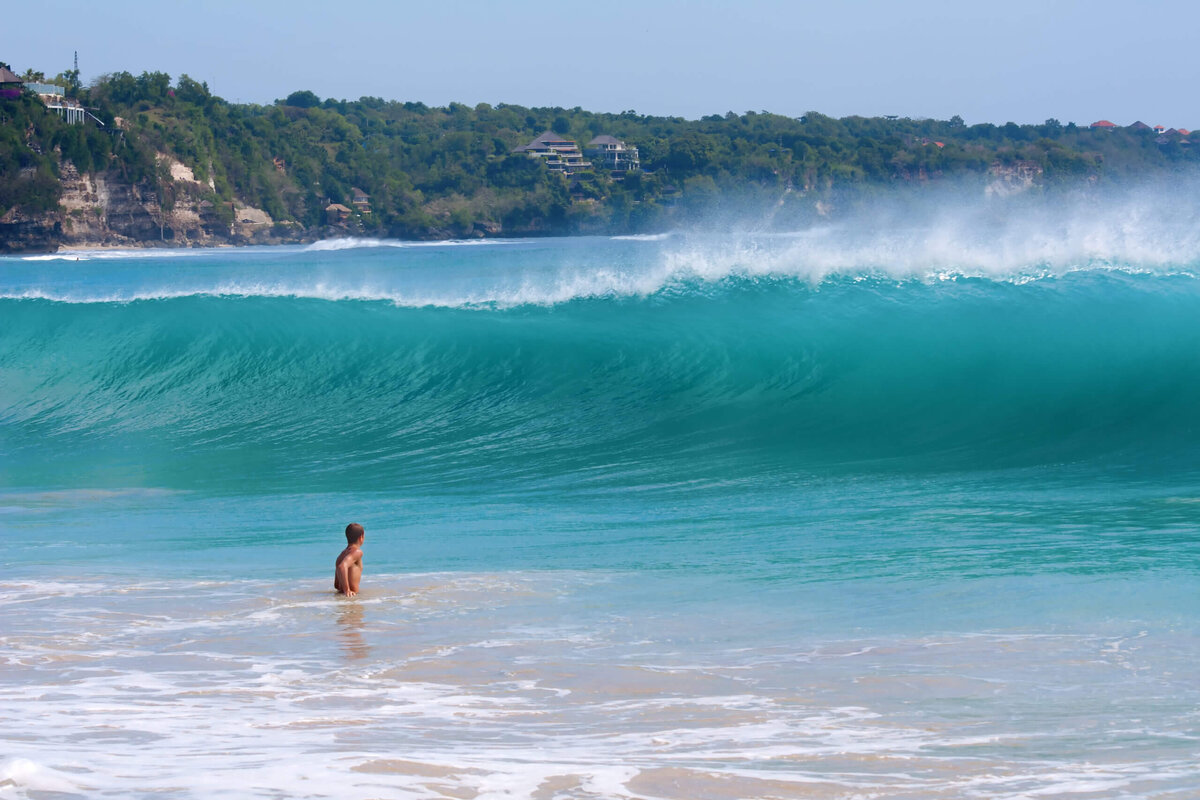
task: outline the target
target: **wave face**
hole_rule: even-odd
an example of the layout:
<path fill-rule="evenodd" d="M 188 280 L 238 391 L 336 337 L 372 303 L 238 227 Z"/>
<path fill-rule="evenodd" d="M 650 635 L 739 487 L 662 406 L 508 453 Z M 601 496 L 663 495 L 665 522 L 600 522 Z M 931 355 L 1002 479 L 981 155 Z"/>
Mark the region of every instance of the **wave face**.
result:
<path fill-rule="evenodd" d="M 112 287 L 7 286 L 0 304 L 0 472 L 8 485 L 334 489 L 339 488 L 626 487 L 842 472 L 980 470 L 1077 462 L 1127 470 L 1190 463 L 1200 451 L 1200 281 L 1183 270 L 1091 268 L 1001 276 L 895 277 L 860 270 L 818 279 L 781 272 L 778 252 L 771 270 L 680 271 L 675 244 L 592 241 L 587 248 L 671 247 L 634 255 L 655 265 L 627 281 L 627 291 L 595 290 L 596 269 L 582 287 L 523 276 L 509 294 L 468 293 L 456 303 L 403 301 L 401 291 L 306 291 L 251 275 L 231 294 L 228 275 L 209 275 L 207 291 L 176 275 Z M 459 248 L 464 286 L 500 258 L 536 258 L 532 250 Z M 333 257 L 364 258 L 354 249 Z"/>

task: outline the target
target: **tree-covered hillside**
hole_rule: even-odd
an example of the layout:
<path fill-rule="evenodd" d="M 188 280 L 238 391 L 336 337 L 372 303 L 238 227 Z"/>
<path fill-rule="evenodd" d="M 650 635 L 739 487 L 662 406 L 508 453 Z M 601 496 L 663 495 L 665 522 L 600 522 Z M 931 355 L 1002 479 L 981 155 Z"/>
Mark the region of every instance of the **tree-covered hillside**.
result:
<path fill-rule="evenodd" d="M 165 210 L 184 196 L 210 204 L 217 219 L 231 221 L 237 202 L 265 210 L 275 222 L 310 231 L 325 225 L 328 204 L 352 205 L 352 188 L 370 195 L 369 210 L 361 206 L 343 223 L 352 232 L 419 238 L 475 235 L 654 230 L 716 206 L 772 209 L 790 221 L 825 212 L 833 204 L 886 187 L 964 179 L 985 181 L 1016 174 L 1035 186 L 1114 181 L 1177 171 L 1200 161 L 1200 149 L 1181 135 L 1163 138 L 1152 131 L 1084 129 L 1050 120 L 1041 125 L 965 125 L 959 117 L 947 121 L 850 117 L 837 120 L 812 111 L 799 119 L 763 112 L 729 113 L 696 120 L 625 113 L 603 114 L 574 109 L 490 105 L 437 107 L 365 97 L 355 101 L 325 100 L 301 90 L 269 106 L 234 104 L 212 94 L 204 83 L 154 72 L 109 74 L 89 87 L 68 87 L 104 124 L 69 125 L 45 110 L 32 94 L 0 102 L 0 216 L 17 206 L 24 214 L 53 211 L 63 165 L 148 187 Z M 602 171 L 566 176 L 551 172 L 539 160 L 510 151 L 548 129 L 584 144 L 598 134 L 610 134 L 640 149 L 642 170 L 619 180 Z M 164 154 L 190 168 L 196 181 L 174 179 Z"/>

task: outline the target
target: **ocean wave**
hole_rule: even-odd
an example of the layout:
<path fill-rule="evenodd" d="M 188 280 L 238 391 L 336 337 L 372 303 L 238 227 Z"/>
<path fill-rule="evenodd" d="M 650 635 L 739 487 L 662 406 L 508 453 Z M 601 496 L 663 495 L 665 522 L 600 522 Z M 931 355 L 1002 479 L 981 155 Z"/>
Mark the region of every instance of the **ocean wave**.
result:
<path fill-rule="evenodd" d="M 478 239 L 421 241 L 373 238 L 369 237 L 339 237 L 317 241 L 306 246 L 304 250 L 310 252 L 327 252 L 358 249 L 436 247 L 479 246 L 498 246 L 524 243 L 526 239 Z"/>
<path fill-rule="evenodd" d="M 210 283 L 156 288 L 135 287 L 104 290 L 40 287 L 0 290 L 0 301 L 45 301 L 64 304 L 118 304 L 198 298 L 266 298 L 387 303 L 398 307 L 479 310 L 511 309 L 526 306 L 550 307 L 578 301 L 664 298 L 692 295 L 705 296 L 737 286 L 804 286 L 814 290 L 846 283 L 913 283 L 926 285 L 967 280 L 980 280 L 1000 285 L 1026 285 L 1089 272 L 1193 280 L 1200 277 L 1200 268 L 1134 266 L 1103 261 L 1075 264 L 1056 269 L 1046 266 L 1006 274 L 944 266 L 913 274 L 879 269 L 833 270 L 800 268 L 785 256 L 761 254 L 743 250 L 719 253 L 708 249 L 667 253 L 656 268 L 633 270 L 617 268 L 579 269 L 565 268 L 554 274 L 501 275 L 491 284 L 462 287 L 405 286 L 387 275 L 369 279 L 292 277 L 265 280 L 232 279 Z"/>
<path fill-rule="evenodd" d="M 653 242 L 666 241 L 676 234 L 672 232 L 661 232 L 663 233 L 647 234 L 618 235 L 610 237 L 613 241 L 644 241 Z"/>
<path fill-rule="evenodd" d="M 693 236 L 662 252 L 662 275 L 692 275 L 709 281 L 735 275 L 793 277 L 817 283 L 831 277 L 882 276 L 900 279 L 939 280 L 949 276 L 1025 281 L 1042 276 L 1056 276 L 1079 270 L 1104 269 L 1165 274 L 1194 273 L 1200 264 L 1200 220 L 1146 219 L 1138 209 L 1103 210 L 1086 219 L 1074 216 L 1061 219 L 1008 219 L 987 225 L 945 212 L 934 222 L 918 226 L 866 225 L 861 221 L 826 226 L 787 235 L 749 235 L 744 237 L 711 239 Z"/>
<path fill-rule="evenodd" d="M 429 242 L 350 238 L 330 239 L 301 248 L 105 252 L 87 254 L 84 258 L 146 259 L 211 254 L 212 261 L 184 275 L 151 271 L 149 264 L 135 280 L 110 282 L 103 289 L 83 288 L 65 273 L 45 273 L 16 284 L 0 282 L 0 298 L 48 300 L 67 303 L 114 303 L 187 297 L 284 297 L 347 301 L 382 301 L 405 307 L 506 308 L 529 305 L 549 306 L 596 298 L 645 298 L 709 292 L 731 283 L 769 281 L 804 283 L 814 288 L 846 281 L 911 281 L 934 283 L 974 278 L 1017 285 L 1055 279 L 1083 271 L 1191 277 L 1200 276 L 1200 217 L 1193 218 L 1188 208 L 1150 212 L 1142 204 L 1058 213 L 1024 211 L 989 217 L 982 209 L 942 210 L 918 222 L 866 217 L 784 233 L 702 234 L 680 232 L 621 240 L 543 241 L 544 247 L 520 249 L 521 240 L 473 240 Z M 463 255 L 434 264 L 436 249 L 496 247 L 474 263 Z M 391 250 L 395 258 L 370 259 L 354 254 L 365 249 Z M 241 257 L 253 253 L 256 261 L 242 269 Z M 58 254 L 32 258 L 55 259 L 70 257 Z"/>
<path fill-rule="evenodd" d="M 1191 457 L 1200 447 L 1200 379 L 1193 367 L 1199 344 L 1200 282 L 1190 278 L 1093 270 L 1024 284 L 991 280 L 828 280 L 816 288 L 798 279 L 754 278 L 684 282 L 644 299 L 585 299 L 617 278 L 586 275 L 600 284 L 563 284 L 558 305 L 411 307 L 394 302 L 334 303 L 298 296 L 195 296 L 145 303 L 75 304 L 0 301 L 0 361 L 5 377 L 0 406 L 9 454 L 35 454 L 55 476 L 79 470 L 78 486 L 97 473 L 116 481 L 158 475 L 153 485 L 182 489 L 237 472 L 231 464 L 256 463 L 264 475 L 390 476 L 445 486 L 465 480 L 666 482 L 858 464 L 1023 466 L 1140 452 L 1157 461 Z M 104 462 L 127 446 L 140 454 L 137 476 L 64 455 L 81 450 Z"/>
<path fill-rule="evenodd" d="M 195 257 L 207 256 L 231 248 L 111 248 L 99 249 L 61 250 L 54 253 L 20 256 L 16 259 L 25 262 L 80 261 L 109 261 Z M 264 250 L 258 246 L 257 250 Z"/>

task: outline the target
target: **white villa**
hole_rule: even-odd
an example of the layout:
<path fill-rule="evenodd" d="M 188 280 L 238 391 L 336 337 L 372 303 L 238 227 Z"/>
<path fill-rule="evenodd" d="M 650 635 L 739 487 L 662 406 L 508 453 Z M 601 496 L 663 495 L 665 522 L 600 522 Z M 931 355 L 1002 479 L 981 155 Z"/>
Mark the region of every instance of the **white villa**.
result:
<path fill-rule="evenodd" d="M 550 131 L 546 131 L 528 144 L 513 149 L 512 153 L 525 153 L 531 157 L 543 159 L 548 169 L 568 175 L 592 169 L 592 163 L 585 160 L 576 143 Z"/>
<path fill-rule="evenodd" d="M 640 166 L 638 149 L 610 135 L 602 135 L 594 137 L 588 144 L 586 152 L 606 169 L 616 173 L 624 173 L 638 170 Z"/>

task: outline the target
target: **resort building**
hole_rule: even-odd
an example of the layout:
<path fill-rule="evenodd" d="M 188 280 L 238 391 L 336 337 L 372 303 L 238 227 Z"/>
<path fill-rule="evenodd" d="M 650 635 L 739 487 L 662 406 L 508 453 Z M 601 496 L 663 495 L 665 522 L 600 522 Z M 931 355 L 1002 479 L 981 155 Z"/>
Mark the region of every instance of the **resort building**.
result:
<path fill-rule="evenodd" d="M 355 187 L 351 189 L 351 205 L 355 207 L 360 213 L 370 213 L 371 209 L 370 204 L 370 197 L 361 189 Z"/>
<path fill-rule="evenodd" d="M 624 173 L 640 170 L 638 149 L 610 135 L 598 135 L 587 144 L 587 154 L 594 159 L 605 169 L 614 173 L 614 177 L 623 177 Z"/>
<path fill-rule="evenodd" d="M 533 158 L 541 158 L 550 170 L 568 175 L 591 170 L 592 166 L 591 162 L 585 160 L 576 143 L 550 131 L 546 131 L 528 144 L 513 149 L 512 153 L 524 153 Z"/>
<path fill-rule="evenodd" d="M 1182 145 L 1190 145 L 1190 143 L 1185 137 L 1190 133 L 1185 129 L 1170 128 L 1160 133 L 1155 139 L 1156 144 L 1165 144 L 1173 142 L 1177 142 Z"/>
<path fill-rule="evenodd" d="M 102 126 L 103 122 L 86 110 L 77 100 L 65 97 L 65 89 L 58 85 L 46 83 L 26 83 L 25 87 L 37 94 L 42 103 L 49 110 L 53 111 L 63 118 L 70 124 L 82 124 L 89 116 Z"/>
<path fill-rule="evenodd" d="M 1096 129 L 1104 129 L 1111 130 L 1117 127 L 1115 124 L 1110 121 L 1102 119 L 1091 124 L 1089 128 Z"/>

